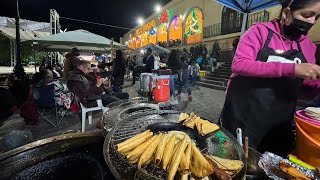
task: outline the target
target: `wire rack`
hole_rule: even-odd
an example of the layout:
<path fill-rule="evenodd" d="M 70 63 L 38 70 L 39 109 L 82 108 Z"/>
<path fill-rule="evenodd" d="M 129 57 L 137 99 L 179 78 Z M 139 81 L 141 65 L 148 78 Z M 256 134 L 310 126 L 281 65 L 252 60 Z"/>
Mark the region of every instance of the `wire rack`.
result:
<path fill-rule="evenodd" d="M 104 157 L 110 169 L 114 176 L 118 179 L 166 179 L 166 172 L 160 168 L 157 167 L 151 164 L 146 165 L 140 169 L 135 165 L 129 164 L 125 158 L 117 152 L 116 145 L 117 144 L 124 141 L 129 138 L 143 131 L 150 125 L 157 123 L 162 123 L 169 122 L 176 123 L 179 115 L 179 112 L 171 110 L 161 110 L 157 111 L 153 110 L 143 110 L 132 113 L 125 118 L 116 125 L 108 134 L 105 140 L 104 145 Z M 212 135 L 207 137 L 203 137 L 203 140 L 206 144 L 205 148 L 200 148 L 201 151 L 207 151 L 209 154 L 227 158 L 230 159 L 238 159 L 242 160 L 245 165 L 244 157 L 244 153 L 241 147 L 237 142 L 235 138 L 233 138 L 231 134 L 223 133 L 219 130 L 220 131 Z M 219 139 L 222 134 L 225 139 L 222 143 Z M 224 128 L 220 130 L 225 131 Z M 244 172 L 245 175 L 245 169 Z"/>
<path fill-rule="evenodd" d="M 136 98 L 134 99 L 117 101 L 108 105 L 108 107 L 107 105 L 108 111 L 103 114 L 102 117 L 103 122 L 105 123 L 107 128 L 111 128 L 121 120 L 131 113 L 139 110 L 148 109 L 158 110 L 159 106 L 154 104 L 150 104 L 148 103 L 148 99 L 144 98 Z"/>

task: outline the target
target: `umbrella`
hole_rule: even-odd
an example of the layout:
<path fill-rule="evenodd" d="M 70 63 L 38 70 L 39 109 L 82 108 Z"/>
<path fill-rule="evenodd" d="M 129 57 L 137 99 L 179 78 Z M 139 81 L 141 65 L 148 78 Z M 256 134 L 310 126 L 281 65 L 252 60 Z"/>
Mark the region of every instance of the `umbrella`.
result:
<path fill-rule="evenodd" d="M 172 51 L 168 50 L 170 49 L 164 48 L 155 44 L 150 43 L 150 44 L 147 45 L 140 48 L 134 50 L 134 52 L 139 53 L 141 52 L 141 50 L 145 51 L 149 48 L 151 48 L 152 49 L 154 53 L 166 53 L 168 54 Z"/>
<path fill-rule="evenodd" d="M 57 52 L 58 51 L 69 51 L 73 48 L 76 47 L 82 51 L 100 52 L 104 52 L 111 49 L 111 48 L 120 49 L 127 49 L 127 47 L 119 43 L 113 41 L 107 38 L 95 34 L 85 30 L 75 30 L 77 31 L 72 31 L 55 34 L 47 37 L 37 38 L 29 41 L 27 42 L 32 42 L 35 47 L 35 49 L 45 51 Z"/>
<path fill-rule="evenodd" d="M 215 0 L 215 1 L 237 11 L 244 13 L 242 24 L 241 34 L 243 34 L 245 30 L 247 25 L 248 15 L 249 13 L 263 9 L 273 6 L 277 5 L 280 3 L 279 0 Z"/>

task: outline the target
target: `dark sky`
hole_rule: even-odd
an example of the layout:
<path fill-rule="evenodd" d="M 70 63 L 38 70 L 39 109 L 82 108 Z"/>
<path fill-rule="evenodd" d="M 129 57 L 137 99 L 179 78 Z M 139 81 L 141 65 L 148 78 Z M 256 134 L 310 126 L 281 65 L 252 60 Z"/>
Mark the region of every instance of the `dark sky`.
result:
<path fill-rule="evenodd" d="M 140 16 L 146 18 L 151 15 L 154 11 L 155 4 L 159 4 L 164 5 L 171 0 L 19 0 L 20 6 L 20 14 L 21 18 L 37 21 L 49 22 L 49 9 L 56 9 L 60 16 L 77 19 L 124 27 L 131 28 L 135 27 L 137 24 L 137 17 Z M 84 23 L 77 22 L 63 19 L 59 19 L 63 30 L 67 27 L 67 31 L 79 29 L 84 29 L 89 31 L 109 38 L 113 36 L 117 40 L 129 30 L 126 30 L 111 28 Z M 16 0 L 1 0 L 0 12 L 0 16 L 14 17 L 16 13 Z"/>

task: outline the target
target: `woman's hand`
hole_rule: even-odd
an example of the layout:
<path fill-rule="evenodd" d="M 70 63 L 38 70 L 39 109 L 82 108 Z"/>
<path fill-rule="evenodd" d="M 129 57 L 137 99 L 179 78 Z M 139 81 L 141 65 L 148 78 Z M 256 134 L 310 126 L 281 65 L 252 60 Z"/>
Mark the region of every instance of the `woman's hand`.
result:
<path fill-rule="evenodd" d="M 310 79 L 315 80 L 320 78 L 320 66 L 313 64 L 307 63 L 303 63 L 301 64 L 296 64 L 295 67 L 295 76 L 304 79 Z"/>
<path fill-rule="evenodd" d="M 103 84 L 104 80 L 103 78 L 99 78 L 101 79 L 97 79 L 96 86 L 99 87 Z"/>

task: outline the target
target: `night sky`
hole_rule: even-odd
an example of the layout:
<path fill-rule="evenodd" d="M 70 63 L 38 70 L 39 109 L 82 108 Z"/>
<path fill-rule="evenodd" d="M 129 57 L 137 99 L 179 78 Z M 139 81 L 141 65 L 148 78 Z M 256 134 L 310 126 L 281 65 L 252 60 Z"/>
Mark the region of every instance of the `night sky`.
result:
<path fill-rule="evenodd" d="M 146 18 L 151 15 L 154 11 L 155 4 L 165 5 L 171 0 L 19 0 L 20 10 L 20 15 L 22 19 L 34 20 L 35 21 L 50 22 L 49 15 L 49 9 L 56 9 L 60 16 L 77 19 L 89 21 L 111 25 L 120 26 L 128 28 L 134 28 L 137 24 L 137 17 L 140 16 Z M 128 30 L 112 28 L 73 21 L 62 19 L 60 21 L 63 31 L 66 27 L 68 31 L 72 30 L 83 29 L 109 38 L 114 37 L 116 41 L 119 41 L 119 37 L 126 33 Z M 0 16 L 14 17 L 16 14 L 16 0 L 1 0 L 0 12 Z"/>

